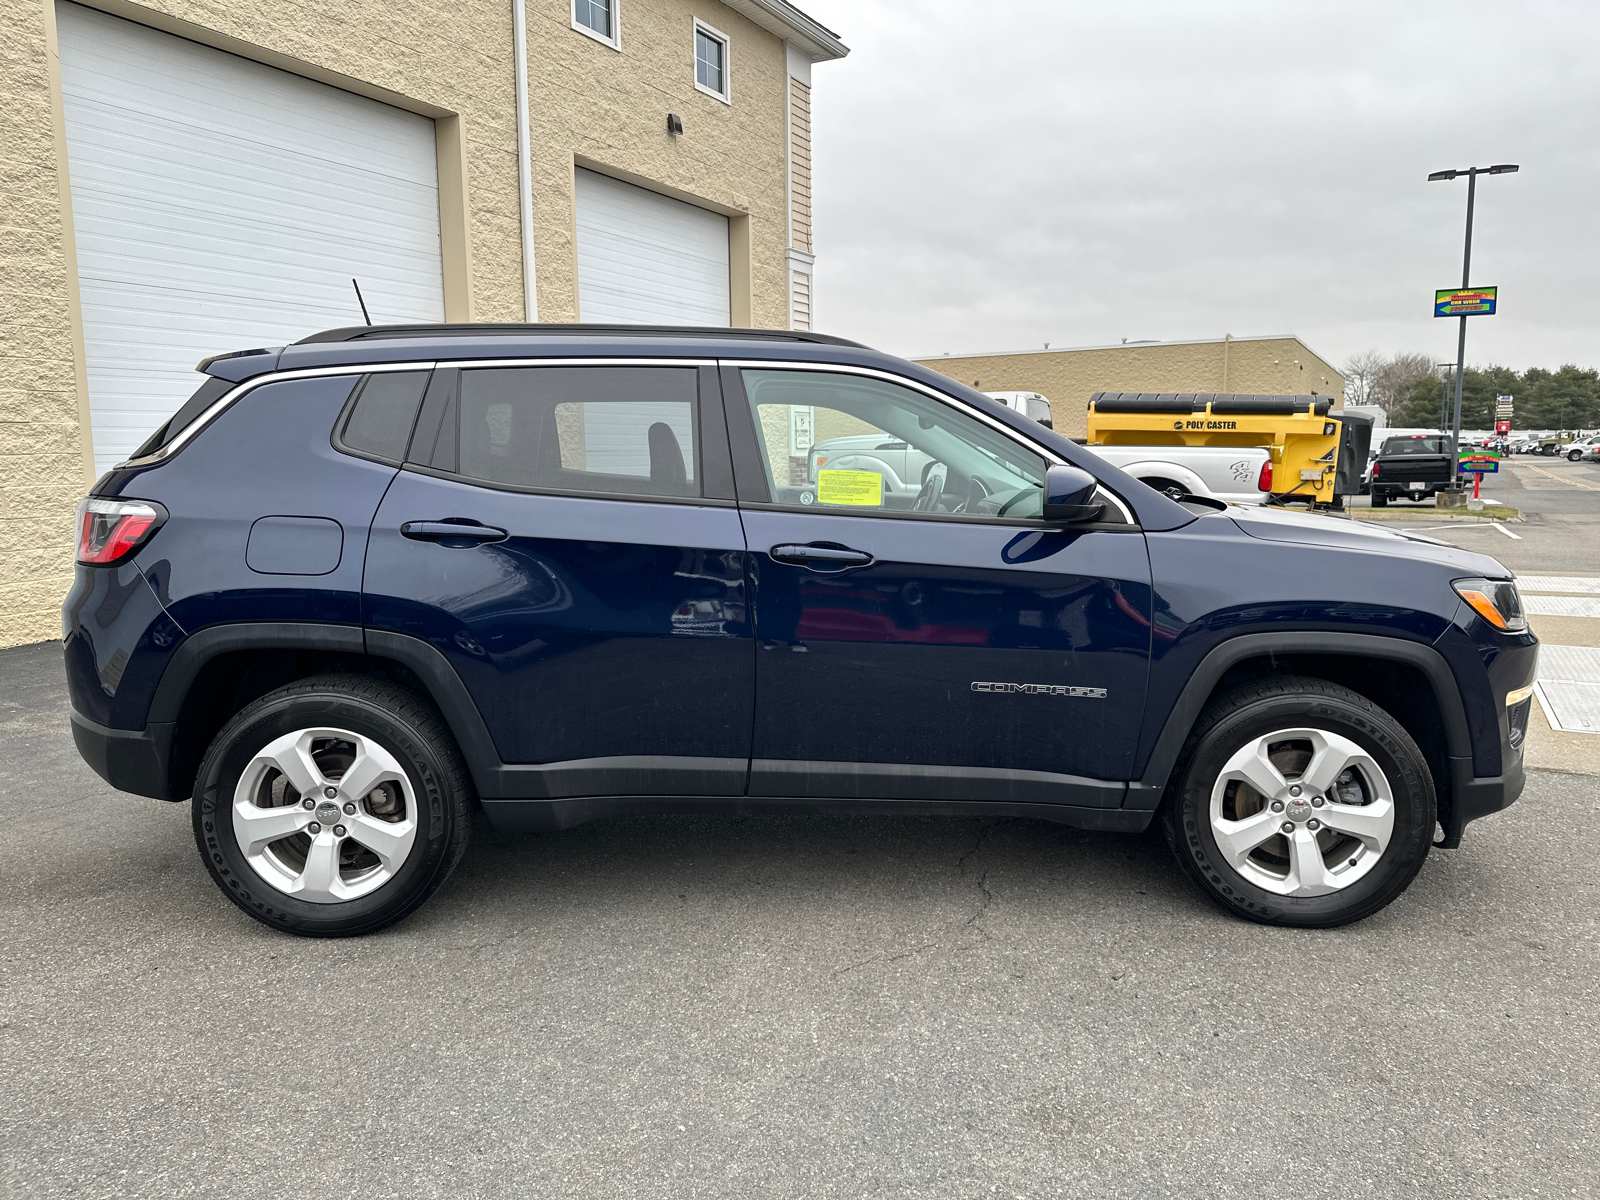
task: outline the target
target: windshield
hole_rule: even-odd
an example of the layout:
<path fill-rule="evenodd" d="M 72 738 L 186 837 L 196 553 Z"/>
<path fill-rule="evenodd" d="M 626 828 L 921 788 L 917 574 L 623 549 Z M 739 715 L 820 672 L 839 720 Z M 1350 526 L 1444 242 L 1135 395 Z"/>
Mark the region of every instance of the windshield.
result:
<path fill-rule="evenodd" d="M 1383 444 L 1382 456 L 1386 457 L 1408 455 L 1435 455 L 1448 453 L 1448 438 L 1441 436 L 1424 436 L 1390 439 Z"/>

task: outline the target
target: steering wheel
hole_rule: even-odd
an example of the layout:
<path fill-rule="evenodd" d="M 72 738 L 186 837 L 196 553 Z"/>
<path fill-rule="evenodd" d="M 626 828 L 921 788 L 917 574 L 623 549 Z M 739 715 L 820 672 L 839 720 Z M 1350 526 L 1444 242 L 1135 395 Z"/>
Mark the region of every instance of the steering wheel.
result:
<path fill-rule="evenodd" d="M 1025 487 L 1018 490 L 998 508 L 996 516 L 1005 516 L 1021 501 L 1037 497 L 1041 489 L 1034 489 Z"/>
<path fill-rule="evenodd" d="M 947 469 L 943 463 L 935 462 L 930 464 L 924 475 L 922 486 L 913 505 L 913 511 L 924 513 L 933 513 L 938 511 L 938 504 L 942 495 L 947 476 Z"/>

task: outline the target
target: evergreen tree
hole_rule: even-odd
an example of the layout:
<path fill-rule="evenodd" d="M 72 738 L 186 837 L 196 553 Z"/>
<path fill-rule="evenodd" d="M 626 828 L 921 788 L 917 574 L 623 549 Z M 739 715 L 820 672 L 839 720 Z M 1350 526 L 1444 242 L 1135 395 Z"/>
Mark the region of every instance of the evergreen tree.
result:
<path fill-rule="evenodd" d="M 1467 367 L 1462 383 L 1462 429 L 1492 430 L 1500 394 L 1514 397 L 1513 431 L 1545 429 L 1600 429 L 1600 371 L 1568 364 L 1555 371 L 1535 367 L 1519 373 L 1503 366 Z M 1381 404 L 1396 427 L 1440 428 L 1442 409 L 1446 428 L 1453 408 L 1455 379 L 1452 371 L 1426 368 L 1425 356 L 1406 354 L 1385 357 L 1370 351 L 1352 360 L 1351 369 L 1359 366 L 1364 381 L 1360 391 L 1367 402 Z"/>

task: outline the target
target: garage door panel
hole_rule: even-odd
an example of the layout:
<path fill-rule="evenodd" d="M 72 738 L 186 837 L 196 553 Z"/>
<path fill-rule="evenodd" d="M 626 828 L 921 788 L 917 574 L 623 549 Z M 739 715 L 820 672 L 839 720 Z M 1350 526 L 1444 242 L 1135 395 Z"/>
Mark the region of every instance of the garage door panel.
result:
<path fill-rule="evenodd" d="M 358 277 L 375 321 L 439 321 L 444 318 L 433 122 L 426 118 L 70 3 L 57 6 L 67 138 L 96 460 L 102 469 L 125 456 L 194 391 L 194 362 L 213 353 L 292 341 L 318 329 L 361 321 L 350 279 Z"/>
<path fill-rule="evenodd" d="M 580 318 L 589 322 L 646 323 L 726 326 L 729 322 L 729 225 L 726 216 L 581 168 L 576 181 Z"/>

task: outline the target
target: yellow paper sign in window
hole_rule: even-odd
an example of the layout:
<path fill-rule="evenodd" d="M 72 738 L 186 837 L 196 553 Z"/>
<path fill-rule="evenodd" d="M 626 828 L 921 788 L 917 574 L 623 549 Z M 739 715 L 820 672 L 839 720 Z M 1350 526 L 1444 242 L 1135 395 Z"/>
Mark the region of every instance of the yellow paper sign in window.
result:
<path fill-rule="evenodd" d="M 882 475 L 872 471 L 823 469 L 818 472 L 817 500 L 823 504 L 858 506 L 883 506 Z"/>

